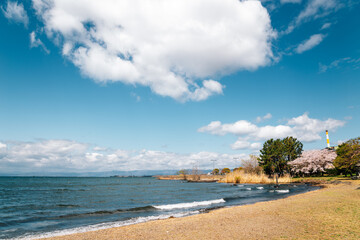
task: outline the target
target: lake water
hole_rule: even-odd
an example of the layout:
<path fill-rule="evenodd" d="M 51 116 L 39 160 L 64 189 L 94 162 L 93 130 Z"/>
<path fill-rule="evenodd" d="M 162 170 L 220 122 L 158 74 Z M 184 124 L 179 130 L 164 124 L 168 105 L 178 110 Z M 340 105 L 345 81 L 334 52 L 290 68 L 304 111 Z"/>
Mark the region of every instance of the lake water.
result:
<path fill-rule="evenodd" d="M 33 238 L 46 237 L 126 225 L 171 217 L 179 217 L 201 213 L 211 209 L 230 206 L 247 204 L 281 198 L 296 194 L 318 189 L 318 187 L 304 185 L 283 185 L 278 189 L 270 185 L 258 185 L 244 184 L 235 186 L 231 184 L 211 183 L 189 183 L 181 181 L 159 180 L 150 177 L 136 178 L 65 177 L 0 177 L 0 239 L 23 238 Z"/>

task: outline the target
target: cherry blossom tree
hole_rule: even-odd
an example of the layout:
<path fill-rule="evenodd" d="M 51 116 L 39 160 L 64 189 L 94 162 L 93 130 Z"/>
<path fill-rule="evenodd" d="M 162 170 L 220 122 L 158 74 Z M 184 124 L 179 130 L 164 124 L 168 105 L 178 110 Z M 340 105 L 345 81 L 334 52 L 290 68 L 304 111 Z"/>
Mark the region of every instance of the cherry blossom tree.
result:
<path fill-rule="evenodd" d="M 309 175 L 314 174 L 319 174 L 319 173 L 323 174 L 328 169 L 333 169 L 334 167 L 333 163 L 335 159 L 337 156 L 336 152 L 333 150 L 325 149 L 321 149 L 323 150 L 316 150 L 304 151 L 301 155 L 301 156 L 297 158 L 293 161 L 289 162 L 289 164 L 291 167 L 292 172 L 296 174 L 296 175 L 303 174 Z"/>

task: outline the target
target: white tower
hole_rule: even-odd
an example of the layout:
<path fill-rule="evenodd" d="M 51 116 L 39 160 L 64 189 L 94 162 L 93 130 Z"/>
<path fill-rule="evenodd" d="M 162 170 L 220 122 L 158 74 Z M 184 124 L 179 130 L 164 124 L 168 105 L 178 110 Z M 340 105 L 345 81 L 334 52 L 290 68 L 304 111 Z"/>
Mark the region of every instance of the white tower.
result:
<path fill-rule="evenodd" d="M 326 130 L 327 146 L 329 148 L 330 148 L 330 144 L 329 139 L 328 130 Z"/>

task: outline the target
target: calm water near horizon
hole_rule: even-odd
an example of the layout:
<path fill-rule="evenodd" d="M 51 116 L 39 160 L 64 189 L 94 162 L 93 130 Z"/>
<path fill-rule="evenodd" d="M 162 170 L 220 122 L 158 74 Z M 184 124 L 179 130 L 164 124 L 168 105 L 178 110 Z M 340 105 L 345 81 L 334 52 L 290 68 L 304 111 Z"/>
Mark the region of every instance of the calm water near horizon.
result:
<path fill-rule="evenodd" d="M 235 186 L 231 184 L 211 183 L 189 183 L 181 181 L 159 180 L 149 177 L 140 178 L 80 177 L 0 177 L 0 239 L 23 238 L 31 238 L 61 235 L 65 234 L 126 225 L 158 219 L 163 219 L 171 216 L 178 217 L 196 214 L 215 208 L 247 204 L 281 198 L 296 194 L 318 189 L 318 187 L 306 185 L 282 185 L 279 190 L 270 185 L 263 185 L 243 184 Z"/>

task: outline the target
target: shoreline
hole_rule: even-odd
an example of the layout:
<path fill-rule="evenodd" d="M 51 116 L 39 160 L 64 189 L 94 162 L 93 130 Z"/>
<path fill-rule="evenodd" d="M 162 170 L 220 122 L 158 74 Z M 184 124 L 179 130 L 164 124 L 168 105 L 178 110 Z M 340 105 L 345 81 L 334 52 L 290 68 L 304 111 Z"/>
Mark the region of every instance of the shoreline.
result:
<path fill-rule="evenodd" d="M 309 219 L 317 218 L 318 214 L 309 212 L 309 208 L 318 211 L 322 209 L 316 200 L 325 200 L 331 205 L 326 208 L 340 209 L 336 205 L 341 204 L 338 198 L 344 196 L 338 193 L 346 192 L 345 196 L 356 194 L 356 201 L 351 197 L 351 201 L 355 201 L 348 205 L 360 204 L 360 189 L 359 191 L 360 181 L 349 181 L 339 183 L 326 184 L 318 190 L 298 194 L 275 200 L 259 202 L 253 204 L 228 207 L 207 211 L 200 214 L 176 218 L 169 218 L 124 226 L 117 227 L 59 236 L 41 239 L 137 239 L 145 238 L 148 239 L 216 239 L 221 238 L 222 233 L 226 235 L 225 239 L 236 239 L 239 233 L 243 238 L 253 239 L 270 238 L 282 238 L 284 233 L 291 238 L 302 238 L 297 234 L 302 232 L 306 235 L 313 234 L 306 238 L 313 238 L 317 234 L 321 235 L 326 234 L 334 234 L 339 230 L 335 224 L 331 231 L 321 230 L 323 225 L 316 222 L 309 225 Z M 359 230 L 355 234 L 360 237 L 360 217 L 356 217 L 355 226 L 350 225 L 344 228 L 352 227 Z M 260 234 L 249 230 L 255 228 L 261 229 Z M 335 216 L 325 214 L 325 219 L 330 218 Z M 334 198 L 327 199 L 328 194 L 336 196 Z M 212 238 L 209 234 L 209 232 L 214 234 L 218 238 Z M 296 214 L 288 209 L 297 211 L 303 214 Z M 317 222 L 323 222 L 324 218 L 320 218 Z M 344 217 L 349 219 L 349 216 L 341 216 L 340 220 Z M 326 214 L 330 211 L 327 209 Z M 319 231 L 315 231 L 318 227 Z M 241 229 L 240 233 L 237 231 Z"/>
<path fill-rule="evenodd" d="M 19 239 L 57 239 L 58 237 L 69 236 L 76 234 L 81 234 L 96 231 L 110 229 L 115 228 L 119 228 L 156 221 L 165 220 L 175 218 L 185 218 L 191 216 L 204 214 L 222 209 L 238 207 L 242 206 L 251 205 L 262 202 L 269 202 L 288 198 L 292 196 L 300 195 L 309 192 L 317 191 L 321 189 L 326 186 L 319 185 L 318 183 L 314 183 L 314 186 L 319 187 L 318 189 L 309 190 L 305 192 L 300 193 L 296 193 L 276 199 L 268 200 L 263 200 L 252 203 L 246 203 L 238 205 L 224 206 L 218 206 L 210 207 L 199 210 L 195 210 L 190 212 L 178 213 L 173 213 L 165 215 L 158 215 L 146 217 L 140 217 L 140 220 L 135 220 L 136 218 L 123 221 L 107 223 L 100 223 L 92 225 L 81 227 L 59 230 L 47 233 L 25 237 Z M 312 185 L 309 183 L 303 183 L 300 182 L 296 183 L 292 183 L 292 185 Z M 208 181 L 196 181 L 192 183 L 205 183 Z M 241 185 L 241 184 L 219 183 L 222 184 L 237 185 Z M 285 183 L 282 183 L 278 185 L 285 185 Z M 278 191 L 275 187 L 273 191 Z M 252 184 L 250 185 L 256 185 L 260 183 Z M 273 184 L 264 184 L 267 185 L 275 185 Z"/>
<path fill-rule="evenodd" d="M 76 227 L 67 229 L 57 230 L 45 233 L 34 234 L 26 235 L 21 236 L 19 239 L 51 239 L 55 237 L 59 237 L 81 233 L 87 233 L 85 232 L 95 231 L 114 228 L 124 227 L 153 221 L 164 220 L 174 218 L 182 218 L 191 216 L 196 215 L 208 213 L 214 211 L 225 208 L 229 208 L 247 205 L 251 205 L 260 202 L 266 202 L 278 200 L 276 199 L 266 199 L 268 200 L 261 200 L 256 202 L 239 204 L 240 205 L 220 206 L 215 206 L 211 207 L 211 203 L 207 208 L 196 210 L 177 213 L 171 213 L 159 215 L 153 215 L 145 217 L 133 218 L 127 220 L 110 222 L 106 222 L 89 225 L 88 226 Z M 303 194 L 310 191 L 316 191 L 322 188 L 319 186 L 315 186 L 316 184 L 313 185 L 319 189 L 310 189 L 304 192 L 298 193 L 293 193 L 289 195 L 286 195 L 277 199 L 283 199 L 293 196 Z M 275 188 L 275 184 L 260 184 L 262 185 L 266 185 L 274 187 L 272 191 L 278 191 L 281 193 L 283 190 Z M 312 184 L 299 182 L 297 183 L 292 183 L 289 185 L 310 185 Z M 209 183 L 209 181 L 186 181 L 193 183 Z M 235 185 L 235 186 L 244 184 L 219 183 L 217 184 Z M 217 201 L 222 200 L 225 202 L 226 197 L 221 199 L 209 200 L 207 201 Z M 261 183 L 245 183 L 251 185 L 257 185 Z M 284 183 L 280 183 L 279 186 L 287 184 Z M 203 202 L 199 201 L 195 203 Z M 206 202 L 207 200 L 202 201 Z M 172 181 L 173 179 L 169 180 Z"/>

